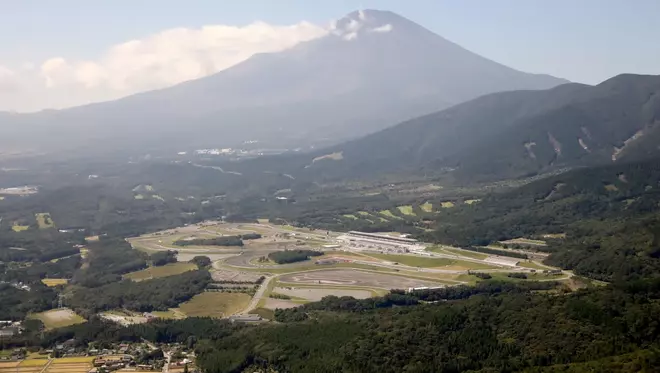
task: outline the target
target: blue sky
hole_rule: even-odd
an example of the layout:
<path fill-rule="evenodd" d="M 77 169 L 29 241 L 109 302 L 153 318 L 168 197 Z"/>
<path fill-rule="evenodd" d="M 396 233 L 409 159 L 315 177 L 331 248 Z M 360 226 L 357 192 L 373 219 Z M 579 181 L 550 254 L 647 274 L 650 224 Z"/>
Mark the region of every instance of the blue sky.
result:
<path fill-rule="evenodd" d="M 523 71 L 549 74 L 579 82 L 594 84 L 620 73 L 660 74 L 660 0 L 316 0 L 0 0 L 0 110 L 30 111 L 46 107 L 64 107 L 82 103 L 116 98 L 143 90 L 153 89 L 201 76 L 191 58 L 201 51 L 214 62 L 214 72 L 259 51 L 275 51 L 285 47 L 292 36 L 285 32 L 295 32 L 294 39 L 307 40 L 313 32 L 308 29 L 301 31 L 263 30 L 246 26 L 257 21 L 284 26 L 299 24 L 302 20 L 324 26 L 330 21 L 360 8 L 391 10 L 478 54 Z M 186 47 L 208 37 L 197 35 L 182 37 L 170 56 L 162 37 L 155 57 L 140 70 L 130 71 L 133 63 L 141 63 L 148 58 L 154 44 L 151 36 L 164 34 L 165 29 L 183 28 L 193 33 L 206 25 L 228 25 L 244 31 L 241 37 L 251 41 L 255 34 L 261 35 L 260 43 L 239 51 L 243 39 L 237 38 L 229 49 L 236 49 L 235 55 L 223 55 L 222 42 L 196 49 Z M 118 52 L 112 47 L 132 40 L 152 40 L 152 44 L 144 43 L 140 49 Z M 161 75 L 145 76 L 145 71 L 163 71 Z M 178 73 L 176 79 L 170 81 L 170 71 Z"/>
<path fill-rule="evenodd" d="M 500 0 L 496 1 L 452 0 L 382 0 L 378 1 L 324 0 L 116 0 L 109 1 L 65 0 L 52 1 L 34 0 L 8 1 L 0 2 L 0 64 L 13 65 L 30 61 L 38 61 L 54 56 L 92 58 L 111 45 L 174 27 L 196 27 L 207 24 L 222 24 L 241 25 L 257 20 L 278 24 L 289 24 L 304 20 L 321 23 L 362 7 L 392 10 L 473 51 L 516 68 L 536 72 L 546 72 L 573 80 L 593 83 L 621 72 L 660 73 L 660 28 L 657 23 L 660 12 L 660 1 L 654 0 Z"/>

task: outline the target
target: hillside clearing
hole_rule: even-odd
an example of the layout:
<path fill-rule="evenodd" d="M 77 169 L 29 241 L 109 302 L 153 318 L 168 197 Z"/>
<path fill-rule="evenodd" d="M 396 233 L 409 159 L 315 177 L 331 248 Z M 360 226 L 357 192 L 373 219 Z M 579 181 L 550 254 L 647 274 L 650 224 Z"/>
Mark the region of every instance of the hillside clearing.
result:
<path fill-rule="evenodd" d="M 28 318 L 41 320 L 47 329 L 53 329 L 79 324 L 86 322 L 84 318 L 78 315 L 70 309 L 66 308 L 62 308 L 29 315 Z"/>
<path fill-rule="evenodd" d="M 428 202 L 424 203 L 425 204 L 420 205 L 420 207 L 424 212 L 428 212 L 428 213 L 432 212 L 433 208 L 433 207 L 432 203 Z"/>
<path fill-rule="evenodd" d="M 54 227 L 54 223 L 51 217 L 50 213 L 45 212 L 47 213 L 36 213 L 35 216 L 37 222 L 40 229 L 45 229 L 52 228 Z"/>
<path fill-rule="evenodd" d="M 415 216 L 416 215 L 413 210 L 413 206 L 411 205 L 406 205 L 402 206 L 399 206 L 397 207 L 400 212 L 405 215 Z"/>
<path fill-rule="evenodd" d="M 242 311 L 248 306 L 252 297 L 249 294 L 242 293 L 206 292 L 194 296 L 190 301 L 183 303 L 179 306 L 179 310 L 189 317 L 206 317 L 223 318 Z"/>
<path fill-rule="evenodd" d="M 163 266 L 151 267 L 138 271 L 125 274 L 124 277 L 135 281 L 139 281 L 148 279 L 165 277 L 179 274 L 197 269 L 197 265 L 193 263 L 178 262 L 176 263 L 170 263 Z"/>

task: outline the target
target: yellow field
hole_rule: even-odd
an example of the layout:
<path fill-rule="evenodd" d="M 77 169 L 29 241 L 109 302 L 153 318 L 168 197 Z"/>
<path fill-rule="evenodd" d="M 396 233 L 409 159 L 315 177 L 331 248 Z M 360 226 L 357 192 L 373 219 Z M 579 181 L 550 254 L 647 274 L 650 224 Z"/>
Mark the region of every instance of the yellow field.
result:
<path fill-rule="evenodd" d="M 67 357 L 54 359 L 52 364 L 61 364 L 80 363 L 92 363 L 95 357 L 91 356 L 82 356 L 80 357 Z"/>
<path fill-rule="evenodd" d="M 88 236 L 90 237 L 85 237 L 85 240 L 88 242 L 95 242 L 99 240 L 99 236 Z"/>
<path fill-rule="evenodd" d="M 413 216 L 417 215 L 414 213 L 412 205 L 406 205 L 402 206 L 399 206 L 397 207 L 400 212 L 405 215 L 409 215 Z"/>
<path fill-rule="evenodd" d="M 124 275 L 124 277 L 135 281 L 147 280 L 148 279 L 164 277 L 181 274 L 182 273 L 198 269 L 197 264 L 191 263 L 178 262 L 176 263 L 170 263 L 166 265 L 157 267 L 150 267 L 143 270 L 130 273 Z"/>
<path fill-rule="evenodd" d="M 19 225 L 15 223 L 12 226 L 12 230 L 15 232 L 20 232 L 28 230 L 31 227 L 24 225 Z"/>
<path fill-rule="evenodd" d="M 396 216 L 389 210 L 383 210 L 379 212 L 379 213 L 387 217 L 387 218 L 400 219 L 401 219 L 400 217 Z"/>
<path fill-rule="evenodd" d="M 464 203 L 469 205 L 482 201 L 479 199 L 468 199 L 470 200 L 465 200 Z"/>
<path fill-rule="evenodd" d="M 422 205 L 420 205 L 420 207 L 423 211 L 431 213 L 433 209 L 433 207 L 432 203 L 428 202 L 427 202 Z"/>
<path fill-rule="evenodd" d="M 43 279 L 40 281 L 46 285 L 46 286 L 51 287 L 62 285 L 66 285 L 68 283 L 68 279 Z"/>
<path fill-rule="evenodd" d="M 449 201 L 444 201 L 446 202 L 441 202 L 441 207 L 444 208 L 453 208 L 455 206 L 453 202 Z"/>
<path fill-rule="evenodd" d="M 78 315 L 71 310 L 67 308 L 60 309 L 56 309 L 44 312 L 32 314 L 28 316 L 28 318 L 37 319 L 42 321 L 47 329 L 52 329 L 69 326 L 86 322 L 84 318 Z"/>
<path fill-rule="evenodd" d="M 49 361 L 50 360 L 46 358 L 44 359 L 30 359 L 21 361 L 19 365 L 21 368 L 24 367 L 42 367 L 46 365 Z"/>
<path fill-rule="evenodd" d="M 55 226 L 50 214 L 50 213 L 45 212 L 47 213 L 36 213 L 35 215 L 38 225 L 40 229 L 45 229 L 52 228 Z"/>
<path fill-rule="evenodd" d="M 219 318 L 226 317 L 244 310 L 248 305 L 251 299 L 251 295 L 240 293 L 205 292 L 194 296 L 191 300 L 180 305 L 179 309 L 189 317 L 214 317 Z"/>

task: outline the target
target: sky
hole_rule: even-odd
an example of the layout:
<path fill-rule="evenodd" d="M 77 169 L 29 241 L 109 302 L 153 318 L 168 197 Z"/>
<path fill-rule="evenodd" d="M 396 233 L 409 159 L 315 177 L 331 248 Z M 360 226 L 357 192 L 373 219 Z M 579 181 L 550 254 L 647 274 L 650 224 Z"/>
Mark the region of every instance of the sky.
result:
<path fill-rule="evenodd" d="M 578 82 L 595 84 L 620 73 L 660 74 L 660 29 L 657 25 L 660 0 L 497 0 L 372 0 L 123 0 L 101 1 L 77 0 L 0 0 L 0 110 L 33 111 L 48 108 L 59 108 L 112 99 L 143 91 L 161 88 L 214 73 L 247 59 L 254 53 L 275 52 L 324 35 L 330 22 L 358 9 L 391 10 L 478 54 L 522 71 L 548 74 Z"/>

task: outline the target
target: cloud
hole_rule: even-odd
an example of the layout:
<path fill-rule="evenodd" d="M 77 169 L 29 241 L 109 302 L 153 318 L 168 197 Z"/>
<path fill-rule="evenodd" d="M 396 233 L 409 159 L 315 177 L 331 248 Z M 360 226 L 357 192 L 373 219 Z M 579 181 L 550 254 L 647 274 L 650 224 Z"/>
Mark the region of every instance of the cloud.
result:
<path fill-rule="evenodd" d="M 5 92 L 13 92 L 17 87 L 15 73 L 7 67 L 0 65 L 0 93 Z"/>
<path fill-rule="evenodd" d="M 381 26 L 373 28 L 369 30 L 370 32 L 385 33 L 392 31 L 393 27 L 391 24 L 386 24 Z"/>
<path fill-rule="evenodd" d="M 285 26 L 271 25 L 261 21 L 244 26 L 211 25 L 198 28 L 178 28 L 166 30 L 141 39 L 131 40 L 108 48 L 99 58 L 92 60 L 72 60 L 62 56 L 55 56 L 37 64 L 27 63 L 13 70 L 0 66 L 0 110 L 12 110 L 27 111 L 48 108 L 58 108 L 117 98 L 144 91 L 167 87 L 181 82 L 206 76 L 225 69 L 245 60 L 256 53 L 281 51 L 302 42 L 323 36 L 329 31 L 325 28 L 306 22 Z M 23 95 L 8 97 L 3 92 L 3 87 L 19 88 Z"/>

